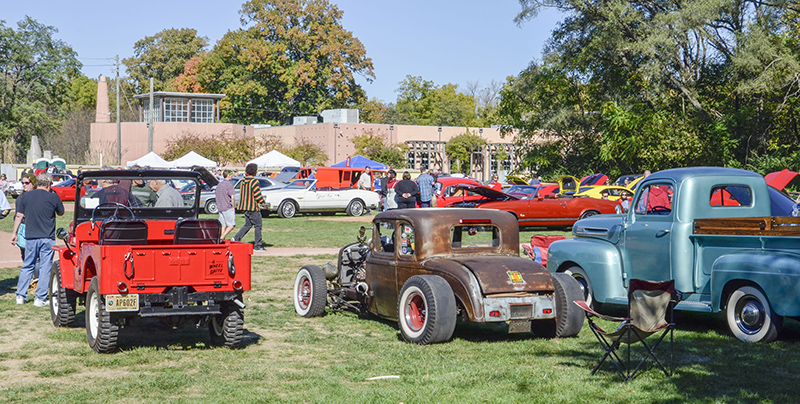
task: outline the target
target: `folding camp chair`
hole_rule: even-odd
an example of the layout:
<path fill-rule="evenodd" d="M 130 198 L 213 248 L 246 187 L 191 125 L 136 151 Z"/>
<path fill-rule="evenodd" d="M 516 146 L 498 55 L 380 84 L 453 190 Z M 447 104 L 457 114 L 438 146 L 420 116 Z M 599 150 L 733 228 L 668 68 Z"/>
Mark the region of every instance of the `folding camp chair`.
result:
<path fill-rule="evenodd" d="M 652 359 L 669 378 L 673 374 L 673 330 L 675 326 L 672 315 L 673 309 L 680 299 L 680 293 L 674 289 L 674 280 L 658 282 L 630 279 L 628 291 L 628 317 L 613 317 L 600 314 L 591 309 L 585 301 L 575 301 L 574 303 L 584 310 L 591 330 L 606 351 L 591 373 L 595 374 L 604 361 L 609 358 L 625 381 L 631 381 L 648 359 Z M 669 371 L 655 354 L 655 350 L 669 333 Z M 631 345 L 641 342 L 645 350 L 644 355 L 633 370 L 631 360 Z M 593 321 L 594 317 L 621 323 L 614 331 L 606 332 L 598 324 Z M 619 348 L 623 344 L 628 345 L 624 362 L 619 354 Z M 654 334 L 659 335 L 652 345 L 646 339 Z"/>

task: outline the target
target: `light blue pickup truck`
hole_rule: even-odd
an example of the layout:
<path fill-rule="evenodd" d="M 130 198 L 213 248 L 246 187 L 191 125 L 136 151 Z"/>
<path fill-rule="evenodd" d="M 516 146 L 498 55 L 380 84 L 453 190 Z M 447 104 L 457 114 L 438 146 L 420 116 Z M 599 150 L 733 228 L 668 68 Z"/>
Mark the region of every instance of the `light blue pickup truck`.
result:
<path fill-rule="evenodd" d="M 767 185 L 763 177 L 756 173 L 730 168 L 696 167 L 662 171 L 645 178 L 639 187 L 627 213 L 620 215 L 599 215 L 579 221 L 573 227 L 574 238 L 556 242 L 550 246 L 548 253 L 548 271 L 569 273 L 583 285 L 585 298 L 596 307 L 605 304 L 627 305 L 627 284 L 633 278 L 658 281 L 674 279 L 676 288 L 683 292 L 683 300 L 675 309 L 703 312 L 725 312 L 728 325 L 734 336 L 746 342 L 770 342 L 776 338 L 784 317 L 800 319 L 800 218 L 787 217 L 793 206 L 792 200 Z"/>

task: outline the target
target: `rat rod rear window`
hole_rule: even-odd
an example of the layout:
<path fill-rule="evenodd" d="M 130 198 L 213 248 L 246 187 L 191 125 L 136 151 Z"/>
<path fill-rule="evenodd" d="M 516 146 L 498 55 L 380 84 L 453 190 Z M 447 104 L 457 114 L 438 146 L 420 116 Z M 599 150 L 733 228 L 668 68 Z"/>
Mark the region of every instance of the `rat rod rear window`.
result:
<path fill-rule="evenodd" d="M 451 245 L 453 249 L 462 248 L 470 248 L 483 247 L 496 248 L 500 246 L 499 233 L 499 229 L 493 225 L 459 225 L 451 228 Z"/>

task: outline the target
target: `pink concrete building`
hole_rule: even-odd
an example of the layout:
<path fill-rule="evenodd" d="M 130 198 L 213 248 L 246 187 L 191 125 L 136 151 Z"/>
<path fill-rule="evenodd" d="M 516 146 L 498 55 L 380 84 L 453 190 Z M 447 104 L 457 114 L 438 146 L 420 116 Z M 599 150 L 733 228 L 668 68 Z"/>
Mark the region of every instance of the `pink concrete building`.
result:
<path fill-rule="evenodd" d="M 152 94 L 154 108 L 150 108 L 150 94 L 136 95 L 135 99 L 140 101 L 140 122 L 122 122 L 119 127 L 122 156 L 121 162 L 116 163 L 118 130 L 116 122 L 110 122 L 106 81 L 101 77 L 98 93 L 96 122 L 91 125 L 91 142 L 93 148 L 104 148 L 107 163 L 125 165 L 127 161 L 135 160 L 151 151 L 161 155 L 166 149 L 168 141 L 189 133 L 202 136 L 216 137 L 224 133 L 258 138 L 277 137 L 289 146 L 302 139 L 322 148 L 328 156 L 327 166 L 356 154 L 353 139 L 358 136 L 368 134 L 382 138 L 386 144 L 404 144 L 408 146 L 407 165 L 398 169 L 418 169 L 425 167 L 438 171 L 449 172 L 455 162 L 447 156 L 444 149 L 447 141 L 468 131 L 481 137 L 487 141 L 487 146 L 473 152 L 469 161 L 458 162 L 469 167 L 472 175 L 479 179 L 488 180 L 494 171 L 511 171 L 517 168 L 519 159 L 513 141 L 514 136 L 500 137 L 500 129 L 351 123 L 346 121 L 359 119 L 356 110 L 326 110 L 320 114 L 328 120 L 339 120 L 339 122 L 316 123 L 314 116 L 307 119 L 296 119 L 296 122 L 312 122 L 308 124 L 272 127 L 219 123 L 219 101 L 225 94 L 208 94 L 157 92 Z M 149 127 L 152 116 L 152 140 Z M 107 95 L 102 97 L 101 91 Z"/>

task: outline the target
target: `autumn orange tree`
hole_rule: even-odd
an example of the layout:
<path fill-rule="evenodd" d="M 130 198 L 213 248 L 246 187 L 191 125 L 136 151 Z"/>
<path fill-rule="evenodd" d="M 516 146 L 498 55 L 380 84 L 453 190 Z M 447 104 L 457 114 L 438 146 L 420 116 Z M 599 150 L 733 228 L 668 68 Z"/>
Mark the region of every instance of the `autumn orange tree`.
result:
<path fill-rule="evenodd" d="M 355 82 L 354 75 L 360 75 L 371 81 L 374 77 L 372 61 L 367 56 L 363 44 L 341 25 L 342 11 L 325 0 L 252 0 L 243 4 L 240 12 L 243 28 L 228 32 L 209 53 L 191 66 L 195 73 L 187 72 L 180 78 L 183 88 L 201 88 L 207 92 L 223 93 L 228 96 L 221 101 L 222 120 L 227 122 L 284 124 L 294 115 L 317 115 L 322 109 L 346 107 L 362 102 L 365 98 L 365 91 Z"/>

